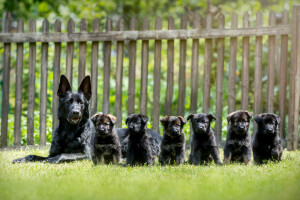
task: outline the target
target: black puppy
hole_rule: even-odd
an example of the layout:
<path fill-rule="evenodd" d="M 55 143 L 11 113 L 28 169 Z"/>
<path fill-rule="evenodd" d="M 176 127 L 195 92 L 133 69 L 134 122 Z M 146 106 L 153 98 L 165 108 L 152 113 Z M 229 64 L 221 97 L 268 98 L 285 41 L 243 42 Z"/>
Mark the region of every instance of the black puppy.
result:
<path fill-rule="evenodd" d="M 48 157 L 44 157 L 33 155 L 26 156 L 26 157 L 14 160 L 13 163 L 27 162 L 42 161 L 52 163 L 57 163 L 84 159 L 90 156 L 90 138 L 91 134 L 95 131 L 92 123 L 89 118 L 89 111 L 88 107 L 91 94 L 91 89 L 90 76 L 86 76 L 83 80 L 77 92 L 72 92 L 69 82 L 65 76 L 61 75 L 59 87 L 57 94 L 59 97 L 59 105 L 58 112 L 59 124 L 55 131 L 50 150 Z"/>
<path fill-rule="evenodd" d="M 128 143 L 128 148 L 127 155 L 126 164 L 131 166 L 136 165 L 142 165 L 146 164 L 149 165 L 153 165 L 154 163 L 154 158 L 152 154 L 149 138 L 146 133 L 147 128 L 146 127 L 147 123 L 149 119 L 147 116 L 140 114 L 130 114 L 126 119 L 126 123 L 128 127 L 129 132 Z"/>
<path fill-rule="evenodd" d="M 116 164 L 120 162 L 121 154 L 121 148 L 120 141 L 118 135 L 114 126 L 117 120 L 118 119 L 114 116 L 109 114 L 95 114 L 91 119 L 91 120 L 94 124 L 95 128 L 95 133 L 91 138 L 91 142 L 92 148 L 91 153 L 91 157 L 94 164 L 101 164 L 105 163 L 108 164 L 112 162 L 112 163 Z"/>
<path fill-rule="evenodd" d="M 280 121 L 280 117 L 274 114 L 268 113 L 264 113 L 255 117 L 254 119 L 258 125 L 258 126 L 253 142 L 253 152 L 254 160 L 256 164 L 261 164 L 265 161 L 271 160 L 276 161 L 281 161 L 282 154 L 282 150 L 281 141 L 279 135 L 279 129 L 278 131 Z"/>
<path fill-rule="evenodd" d="M 227 116 L 228 126 L 227 138 L 225 143 L 224 152 L 224 163 L 227 164 L 231 162 L 241 162 L 245 164 L 248 164 L 251 160 L 251 143 L 250 145 L 251 140 L 249 132 L 250 121 L 252 117 L 251 113 L 245 110 L 240 110 L 231 113 Z"/>
<path fill-rule="evenodd" d="M 214 133 L 210 125 L 211 121 L 217 119 L 211 114 L 192 114 L 188 116 L 187 120 L 191 120 L 191 127 L 192 131 L 190 132 L 193 132 L 191 136 L 191 152 L 189 156 L 189 163 L 196 165 L 203 164 L 209 162 L 211 162 L 213 159 L 216 164 L 220 165 L 222 164 L 219 155 L 219 153 L 217 145 L 215 138 Z"/>
<path fill-rule="evenodd" d="M 164 133 L 161 144 L 161 151 L 159 157 L 159 162 L 164 165 L 167 164 L 178 164 L 176 165 L 183 164 L 185 161 L 185 138 L 183 130 L 183 127 L 186 123 L 186 119 L 180 116 L 164 116 L 166 117 L 159 119 L 162 124 L 164 128 Z"/>

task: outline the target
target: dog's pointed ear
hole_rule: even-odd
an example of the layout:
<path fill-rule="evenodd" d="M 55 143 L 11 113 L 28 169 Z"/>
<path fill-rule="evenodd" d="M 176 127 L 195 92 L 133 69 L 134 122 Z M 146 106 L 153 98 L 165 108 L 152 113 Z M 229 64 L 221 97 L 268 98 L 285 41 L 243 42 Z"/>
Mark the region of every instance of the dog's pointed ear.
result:
<path fill-rule="evenodd" d="M 57 95 L 61 98 L 63 98 L 68 91 L 72 91 L 70 84 L 67 78 L 65 77 L 67 76 L 61 75 L 60 80 L 59 87 L 57 93 Z"/>
<path fill-rule="evenodd" d="M 182 116 L 178 116 L 178 117 L 181 121 L 183 124 L 183 125 L 186 124 L 187 120 L 183 117 Z"/>
<path fill-rule="evenodd" d="M 133 114 L 129 114 L 131 115 L 128 115 L 125 121 L 126 124 L 128 125 L 129 120 L 135 115 Z"/>
<path fill-rule="evenodd" d="M 258 125 L 259 124 L 260 124 L 262 120 L 262 115 L 261 114 L 256 116 L 255 115 L 254 119 Z"/>
<path fill-rule="evenodd" d="M 110 114 L 107 114 L 107 115 L 110 119 L 113 125 L 114 124 L 117 122 L 117 118 L 114 116 Z"/>
<path fill-rule="evenodd" d="M 91 121 L 95 124 L 97 120 L 100 115 L 101 114 L 96 113 L 98 114 L 96 114 L 91 117 Z"/>
<path fill-rule="evenodd" d="M 164 116 L 164 117 L 160 119 L 161 124 L 164 125 L 168 122 L 169 118 L 169 116 Z"/>
<path fill-rule="evenodd" d="M 149 117 L 145 115 L 140 115 L 142 119 L 142 120 L 145 124 L 149 121 Z"/>
<path fill-rule="evenodd" d="M 90 76 L 86 76 L 82 81 L 79 88 L 78 87 L 78 91 L 84 92 L 83 93 L 85 97 L 89 102 L 90 99 L 92 94 L 91 87 L 91 83 Z"/>
<path fill-rule="evenodd" d="M 190 114 L 187 118 L 187 120 L 192 120 L 194 116 L 194 114 Z"/>
<path fill-rule="evenodd" d="M 213 120 L 216 120 L 215 116 L 211 114 L 207 114 L 207 116 L 210 122 Z"/>

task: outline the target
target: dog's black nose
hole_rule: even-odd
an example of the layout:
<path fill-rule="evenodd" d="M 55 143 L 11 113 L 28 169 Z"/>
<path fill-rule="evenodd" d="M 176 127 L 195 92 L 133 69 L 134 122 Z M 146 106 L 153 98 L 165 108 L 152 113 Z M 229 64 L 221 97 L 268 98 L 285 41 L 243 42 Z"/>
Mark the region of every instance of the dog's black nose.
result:
<path fill-rule="evenodd" d="M 80 112 L 76 110 L 72 111 L 73 116 L 79 116 Z"/>

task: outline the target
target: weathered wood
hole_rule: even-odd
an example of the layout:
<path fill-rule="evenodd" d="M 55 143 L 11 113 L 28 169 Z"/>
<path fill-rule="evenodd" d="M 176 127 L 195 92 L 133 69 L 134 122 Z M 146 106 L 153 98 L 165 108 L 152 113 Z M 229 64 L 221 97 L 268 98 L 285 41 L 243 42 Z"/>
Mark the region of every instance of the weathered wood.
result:
<path fill-rule="evenodd" d="M 118 41 L 117 44 L 117 57 L 116 76 L 116 88 L 115 105 L 115 109 L 117 120 L 116 127 L 121 128 L 122 126 L 122 86 L 123 70 L 123 66 L 124 46 L 124 42 L 122 41 Z M 125 28 L 125 22 L 123 18 L 120 18 L 119 22 L 118 23 L 118 29 L 119 31 L 123 31 Z"/>
<path fill-rule="evenodd" d="M 167 87 L 165 103 L 164 110 L 164 114 L 167 115 L 171 115 L 172 113 L 172 105 L 173 95 L 174 77 L 174 40 L 168 40 L 167 43 Z M 174 19 L 173 17 L 169 17 L 168 22 L 168 30 L 171 30 L 175 29 L 175 24 Z"/>
<path fill-rule="evenodd" d="M 149 41 L 147 40 L 143 40 L 142 43 L 142 58 L 141 77 L 141 81 L 140 100 L 139 104 L 140 108 L 140 113 L 146 115 L 147 115 L 147 92 L 148 74 L 148 59 L 149 55 L 148 50 L 149 52 Z M 148 18 L 146 18 L 143 20 L 143 24 L 142 29 L 144 31 L 149 29 L 149 22 Z"/>
<path fill-rule="evenodd" d="M 198 79 L 199 73 L 198 68 L 199 50 L 199 39 L 193 39 L 192 44 L 192 57 L 191 76 L 191 97 L 190 102 L 191 100 L 190 107 L 190 113 L 193 114 L 197 112 L 197 108 L 198 90 Z M 200 17 L 201 16 L 197 15 L 196 16 L 193 23 L 193 28 L 196 29 L 200 29 Z"/>
<path fill-rule="evenodd" d="M 273 113 L 274 94 L 274 83 L 275 59 L 275 36 L 268 36 L 268 70 L 267 89 L 267 112 Z M 270 26 L 274 26 L 276 25 L 276 21 L 275 12 L 273 11 L 271 11 L 269 17 L 269 24 Z"/>
<path fill-rule="evenodd" d="M 255 61 L 254 80 L 254 116 L 255 116 L 262 112 L 261 111 L 262 103 L 261 105 L 262 95 L 262 36 L 257 36 L 255 42 Z M 256 15 L 256 27 L 258 28 L 263 26 L 263 15 L 261 11 L 258 11 Z M 257 123 L 254 123 L 253 126 L 253 131 L 255 134 L 257 127 Z"/>
<path fill-rule="evenodd" d="M 29 65 L 28 84 L 28 101 L 27 126 L 27 145 L 34 145 L 34 117 L 35 97 L 35 81 L 36 61 L 36 43 L 29 43 Z M 34 33 L 36 30 L 36 21 L 34 20 L 30 20 L 29 25 L 29 32 Z"/>
<path fill-rule="evenodd" d="M 297 61 L 298 57 L 299 59 L 299 54 L 300 50 L 297 48 L 298 44 L 300 31 L 298 32 L 299 27 L 296 26 L 300 24 L 297 18 L 298 13 L 300 13 L 300 5 L 298 4 L 293 6 L 292 21 L 292 28 L 291 49 L 291 58 L 290 63 L 291 61 L 290 76 L 289 99 L 288 122 L 287 149 L 290 150 L 296 150 L 298 145 L 297 142 L 298 133 L 297 130 L 298 122 L 298 118 L 299 112 L 297 111 L 298 109 L 299 108 L 295 106 L 299 103 L 296 103 L 296 99 L 298 99 L 297 94 L 299 95 L 299 91 L 295 91 L 298 86 L 296 86 L 297 63 Z M 297 68 L 299 69 L 300 64 Z"/>
<path fill-rule="evenodd" d="M 161 71 L 161 40 L 155 40 L 154 55 L 154 77 L 153 96 L 153 112 L 152 125 L 152 129 L 158 132 L 159 132 L 159 128 L 160 108 L 160 91 Z M 156 20 L 155 25 L 155 29 L 157 30 L 161 30 L 162 28 L 162 21 L 160 17 L 157 17 Z"/>
<path fill-rule="evenodd" d="M 279 115 L 281 119 L 281 123 L 279 124 L 280 136 L 283 142 L 284 140 L 285 142 L 286 134 L 285 130 L 286 124 L 285 126 L 286 110 L 286 105 L 287 99 L 286 101 L 287 87 L 287 79 L 288 59 L 288 35 L 282 35 L 281 38 L 281 46 L 280 63 L 279 84 Z M 282 24 L 288 24 L 289 22 L 289 14 L 287 10 L 284 10 L 282 16 Z"/>
<path fill-rule="evenodd" d="M 186 40 L 180 40 L 180 51 L 179 70 L 179 88 L 178 103 L 178 107 L 177 114 L 180 116 L 184 116 L 185 109 L 185 105 L 186 87 Z M 187 18 L 184 14 L 183 16 L 182 14 L 181 19 L 180 29 L 187 29 Z"/>
<path fill-rule="evenodd" d="M 22 106 L 22 98 L 23 74 L 23 43 L 17 43 L 17 54 L 16 71 L 15 98 L 15 107 L 14 114 L 15 118 L 14 129 L 14 146 L 20 146 L 21 144 L 21 126 Z M 19 19 L 18 21 L 17 32 L 20 33 L 24 32 L 24 24 L 23 20 Z"/>
<path fill-rule="evenodd" d="M 55 135 L 53 134 L 55 130 L 58 125 L 58 107 L 59 99 L 57 95 L 58 88 L 59 84 L 60 73 L 60 69 L 61 49 L 61 43 L 59 42 L 57 42 L 53 45 L 55 45 L 54 59 L 53 66 L 53 87 L 52 106 L 52 137 Z M 54 31 L 57 32 L 61 32 L 61 22 L 58 18 L 55 22 L 54 27 Z"/>
<path fill-rule="evenodd" d="M 225 38 L 222 38 L 217 40 L 217 69 L 216 88 L 216 122 L 215 127 L 216 139 L 219 145 L 221 143 L 222 139 L 222 121 L 223 101 L 223 89 L 224 69 L 224 51 L 225 47 L 224 42 Z M 224 22 L 225 24 L 224 15 L 220 14 L 218 18 L 218 28 L 220 29 L 224 29 Z"/>
<path fill-rule="evenodd" d="M 109 101 L 110 83 L 110 73 L 111 55 L 111 43 L 112 42 L 108 41 L 104 43 L 104 59 L 103 78 L 103 101 L 102 112 L 106 114 L 110 113 L 109 112 Z M 112 30 L 112 23 L 111 19 L 108 18 L 106 24 L 106 32 L 108 32 Z"/>
<path fill-rule="evenodd" d="M 86 63 L 86 42 L 80 42 L 79 45 L 79 57 L 78 74 L 78 86 L 80 86 L 81 82 L 84 78 L 85 77 Z M 87 21 L 84 19 L 82 19 L 80 23 L 80 32 L 82 33 L 86 33 L 87 31 Z"/>
<path fill-rule="evenodd" d="M 203 91 L 203 113 L 209 113 L 210 105 L 210 93 L 211 77 L 211 73 L 212 55 L 212 39 L 206 39 L 205 42 L 205 53 L 204 68 L 204 72 Z M 211 29 L 212 27 L 212 16 L 209 12 L 208 16 L 207 14 L 206 29 Z"/>
<path fill-rule="evenodd" d="M 128 115 L 131 114 L 133 114 L 135 111 L 134 104 L 135 106 L 135 83 L 136 65 L 136 40 L 131 40 L 129 44 L 129 62 L 128 87 L 128 98 L 127 111 Z M 136 30 L 137 28 L 137 19 L 134 17 L 133 17 L 130 22 L 130 30 Z"/>
<path fill-rule="evenodd" d="M 66 65 L 66 76 L 68 79 L 72 87 L 73 71 L 73 65 L 74 47 L 74 42 L 68 42 L 67 45 Z M 75 25 L 73 19 L 70 19 L 68 22 L 67 30 L 68 32 L 68 36 L 70 36 L 73 32 L 74 34 L 75 29 Z"/>
<path fill-rule="evenodd" d="M 10 62 L 11 48 L 11 44 L 9 43 L 4 43 L 3 65 L 3 77 L 2 82 L 3 80 L 2 93 L 2 102 L 1 123 L 1 147 L 6 147 L 7 145 L 7 138 L 8 122 L 9 102 L 9 91 L 10 71 Z M 12 21 L 10 17 L 11 16 L 7 16 L 4 26 L 4 32 L 10 32 L 11 30 L 11 25 Z"/>
<path fill-rule="evenodd" d="M 234 111 L 235 109 L 235 101 L 236 93 L 235 95 L 236 87 L 236 66 L 237 46 L 237 39 L 236 37 L 232 37 L 231 39 L 230 37 L 230 51 L 229 68 L 228 87 L 228 113 L 230 113 Z M 238 16 L 234 13 L 232 14 L 231 23 L 231 28 L 233 29 L 237 29 L 238 25 Z"/>
<path fill-rule="evenodd" d="M 92 90 L 91 105 L 90 116 L 94 115 L 97 111 L 97 94 L 98 76 L 98 52 L 99 42 L 95 41 L 93 43 L 92 41 L 92 46 L 91 65 L 91 84 Z M 97 18 L 93 20 L 93 32 L 99 32 L 100 23 L 98 18 Z"/>
<path fill-rule="evenodd" d="M 248 109 L 248 105 L 249 87 L 249 37 L 243 37 L 242 44 L 242 50 L 243 48 L 242 57 L 242 97 L 241 104 L 242 110 L 246 110 Z M 248 28 L 250 25 L 250 17 L 248 13 L 246 12 L 243 17 L 243 26 L 244 28 Z"/>
<path fill-rule="evenodd" d="M 48 76 L 47 72 L 48 68 L 48 43 L 42 43 L 42 47 L 41 70 L 41 75 L 40 94 L 40 127 L 39 144 L 42 145 L 46 145 L 46 127 L 47 107 L 47 82 Z M 44 19 L 43 24 L 43 32 L 45 33 L 49 32 L 49 23 L 47 19 Z"/>
<path fill-rule="evenodd" d="M 228 37 L 248 37 L 252 36 L 275 35 L 285 35 L 291 33 L 291 25 L 284 26 L 280 25 L 275 27 L 263 27 L 259 29 L 256 28 L 240 29 L 235 28 L 231 29 L 225 29 L 221 31 L 217 29 L 204 30 L 206 29 L 198 30 L 163 30 L 155 31 L 157 30 L 147 31 L 112 31 L 108 33 L 103 32 L 95 33 L 63 33 L 59 34 L 55 33 L 49 33 L 44 35 L 40 33 L 31 34 L 27 33 L 19 34 L 4 33 L 0 33 L 0 42 L 76 42 L 99 41 L 112 41 L 135 40 L 160 40 L 164 39 L 168 40 L 181 39 L 191 39 L 208 38 L 208 39 Z"/>

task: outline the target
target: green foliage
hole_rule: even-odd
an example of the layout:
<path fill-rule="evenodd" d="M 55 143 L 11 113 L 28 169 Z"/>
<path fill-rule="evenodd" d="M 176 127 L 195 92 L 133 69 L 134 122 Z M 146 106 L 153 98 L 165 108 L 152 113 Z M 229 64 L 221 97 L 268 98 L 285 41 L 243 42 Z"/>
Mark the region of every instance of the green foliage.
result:
<path fill-rule="evenodd" d="M 7 151 L 0 151 L 0 199 L 12 200 L 25 199 L 113 199 L 225 199 L 271 199 L 275 200 L 280 199 L 299 200 L 300 190 L 300 151 L 290 152 L 284 151 L 283 157 L 283 161 L 279 163 L 271 163 L 261 166 L 252 165 L 248 166 L 236 164 L 224 166 L 217 166 L 213 164 L 206 166 L 194 166 L 190 165 L 174 166 L 164 166 L 156 165 L 152 167 L 128 167 L 109 165 L 93 166 L 92 162 L 88 160 L 62 164 L 57 165 L 53 164 L 31 163 L 23 164 L 11 164 L 11 160 L 30 154 L 36 154 L 46 156 L 48 149 L 43 149 L 33 150 L 28 148 L 27 150 L 19 151 L 15 150 Z"/>

